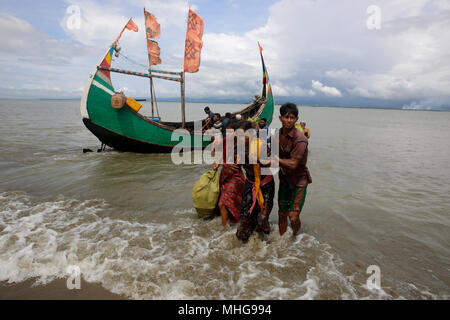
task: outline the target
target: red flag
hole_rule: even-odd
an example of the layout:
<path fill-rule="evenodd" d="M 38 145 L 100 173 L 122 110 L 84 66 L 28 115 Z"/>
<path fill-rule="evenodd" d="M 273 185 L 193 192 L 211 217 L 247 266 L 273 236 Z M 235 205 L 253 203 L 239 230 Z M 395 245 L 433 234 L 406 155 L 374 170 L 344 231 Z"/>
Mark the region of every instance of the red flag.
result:
<path fill-rule="evenodd" d="M 138 32 L 138 27 L 133 21 L 131 17 L 128 22 L 124 27 L 115 41 L 114 44 L 117 44 L 122 35 L 126 28 L 133 31 Z"/>
<path fill-rule="evenodd" d="M 130 19 L 125 27 L 126 28 L 133 31 L 138 32 L 138 27 L 131 18 Z"/>
<path fill-rule="evenodd" d="M 149 60 L 149 65 L 156 65 L 161 64 L 160 53 L 160 48 L 157 42 L 149 39 L 147 39 L 148 54 Z"/>
<path fill-rule="evenodd" d="M 151 38 L 160 38 L 160 25 L 157 21 L 156 17 L 152 13 L 147 12 L 144 7 L 145 23 L 146 33 L 148 53 L 149 63 L 150 66 L 153 65 L 161 64 L 160 53 L 160 47 L 156 41 L 151 40 Z"/>
<path fill-rule="evenodd" d="M 146 30 L 147 38 L 156 38 L 154 39 L 160 38 L 160 25 L 157 21 L 156 17 L 152 14 L 148 12 L 147 12 L 144 7 L 145 22 L 145 26 Z"/>
<path fill-rule="evenodd" d="M 199 16 L 195 12 L 189 8 L 189 12 L 187 28 L 185 46 L 184 71 L 187 72 L 194 73 L 199 70 L 200 63 L 200 59 L 201 51 L 203 44 L 202 38 L 204 29 L 204 20 Z"/>

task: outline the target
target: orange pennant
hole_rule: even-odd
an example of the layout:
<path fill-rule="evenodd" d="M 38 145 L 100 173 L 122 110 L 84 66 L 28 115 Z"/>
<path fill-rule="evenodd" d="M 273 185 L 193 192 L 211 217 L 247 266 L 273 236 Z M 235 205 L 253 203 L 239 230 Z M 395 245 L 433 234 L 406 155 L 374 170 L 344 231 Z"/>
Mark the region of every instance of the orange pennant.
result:
<path fill-rule="evenodd" d="M 160 48 L 157 42 L 149 39 L 147 39 L 147 43 L 149 60 L 149 65 L 156 65 L 161 64 L 160 53 Z"/>
<path fill-rule="evenodd" d="M 189 12 L 187 28 L 185 46 L 184 69 L 185 72 L 196 73 L 199 69 L 200 63 L 200 59 L 201 51 L 203 44 L 202 38 L 204 29 L 204 20 L 192 10 L 189 7 Z"/>
<path fill-rule="evenodd" d="M 126 29 L 131 30 L 137 32 L 138 32 L 138 27 L 133 21 L 131 17 L 128 22 L 124 27 L 115 41 L 114 44 L 115 45 L 117 44 L 122 35 L 125 30 Z"/>
<path fill-rule="evenodd" d="M 131 18 L 130 19 L 125 27 L 126 28 L 133 31 L 138 32 L 138 27 Z"/>
<path fill-rule="evenodd" d="M 160 25 L 157 21 L 156 17 L 152 14 L 148 12 L 147 12 L 144 7 L 145 22 L 145 26 L 146 30 L 147 38 L 156 38 L 154 39 L 160 38 L 160 33 L 161 33 L 160 29 Z"/>

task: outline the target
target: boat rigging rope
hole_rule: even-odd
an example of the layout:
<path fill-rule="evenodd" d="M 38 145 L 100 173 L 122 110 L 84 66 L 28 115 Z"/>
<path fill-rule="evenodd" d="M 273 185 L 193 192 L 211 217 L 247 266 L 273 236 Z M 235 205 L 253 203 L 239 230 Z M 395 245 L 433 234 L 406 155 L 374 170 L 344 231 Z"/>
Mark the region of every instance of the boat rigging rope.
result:
<path fill-rule="evenodd" d="M 131 63 L 141 67 L 147 71 L 148 71 L 149 67 L 145 65 L 135 61 L 135 60 L 132 59 L 128 57 L 124 54 L 123 53 L 122 51 L 120 54 L 122 56 Z"/>
<path fill-rule="evenodd" d="M 157 116 L 160 120 L 160 117 L 158 105 L 156 99 L 156 95 L 153 83 L 151 80 L 151 85 L 150 87 L 152 99 L 151 103 L 153 108 L 153 98 L 156 106 Z M 122 56 L 129 62 L 134 65 L 139 66 L 143 68 L 151 73 L 151 70 L 146 66 L 126 56 L 122 51 L 120 54 Z M 153 109 L 152 111 L 152 117 L 153 115 Z"/>

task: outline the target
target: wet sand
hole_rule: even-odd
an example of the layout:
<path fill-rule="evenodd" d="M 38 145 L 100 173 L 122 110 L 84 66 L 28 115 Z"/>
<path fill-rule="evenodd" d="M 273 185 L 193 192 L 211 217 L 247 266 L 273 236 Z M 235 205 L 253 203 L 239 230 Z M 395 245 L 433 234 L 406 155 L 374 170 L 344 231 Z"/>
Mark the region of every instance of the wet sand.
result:
<path fill-rule="evenodd" d="M 81 289 L 68 290 L 65 279 L 58 279 L 46 285 L 34 285 L 35 280 L 29 280 L 19 283 L 0 282 L 0 299 L 3 300 L 121 300 L 126 299 L 126 297 L 112 293 L 105 289 L 100 284 L 90 283 L 81 280 Z"/>

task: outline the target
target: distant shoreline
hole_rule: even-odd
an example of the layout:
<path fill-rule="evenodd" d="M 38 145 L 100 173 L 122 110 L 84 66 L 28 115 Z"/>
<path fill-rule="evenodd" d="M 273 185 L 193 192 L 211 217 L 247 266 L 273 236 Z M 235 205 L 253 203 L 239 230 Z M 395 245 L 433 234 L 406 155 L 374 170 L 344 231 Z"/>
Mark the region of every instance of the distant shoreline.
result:
<path fill-rule="evenodd" d="M 365 109 L 388 110 L 415 111 L 431 111 L 448 112 L 450 111 L 450 107 L 446 108 L 424 109 L 406 109 L 399 107 L 380 107 L 358 106 L 350 106 L 328 105 L 310 105 L 298 103 L 296 104 L 300 107 L 339 108 L 344 109 L 344 108 L 357 109 Z M 220 100 L 195 100 L 187 99 L 186 102 L 189 103 L 199 103 L 212 104 L 216 103 L 225 104 L 247 104 L 252 102 L 245 100 L 228 100 L 224 101 Z M 82 98 L 0 98 L 0 100 L 10 100 L 17 101 L 15 100 L 38 101 L 78 101 Z M 160 99 L 159 102 L 169 102 L 180 103 L 180 100 L 168 99 Z M 148 98 L 136 97 L 139 99 L 146 99 Z M 280 104 L 274 104 L 277 105 L 282 105 Z"/>

